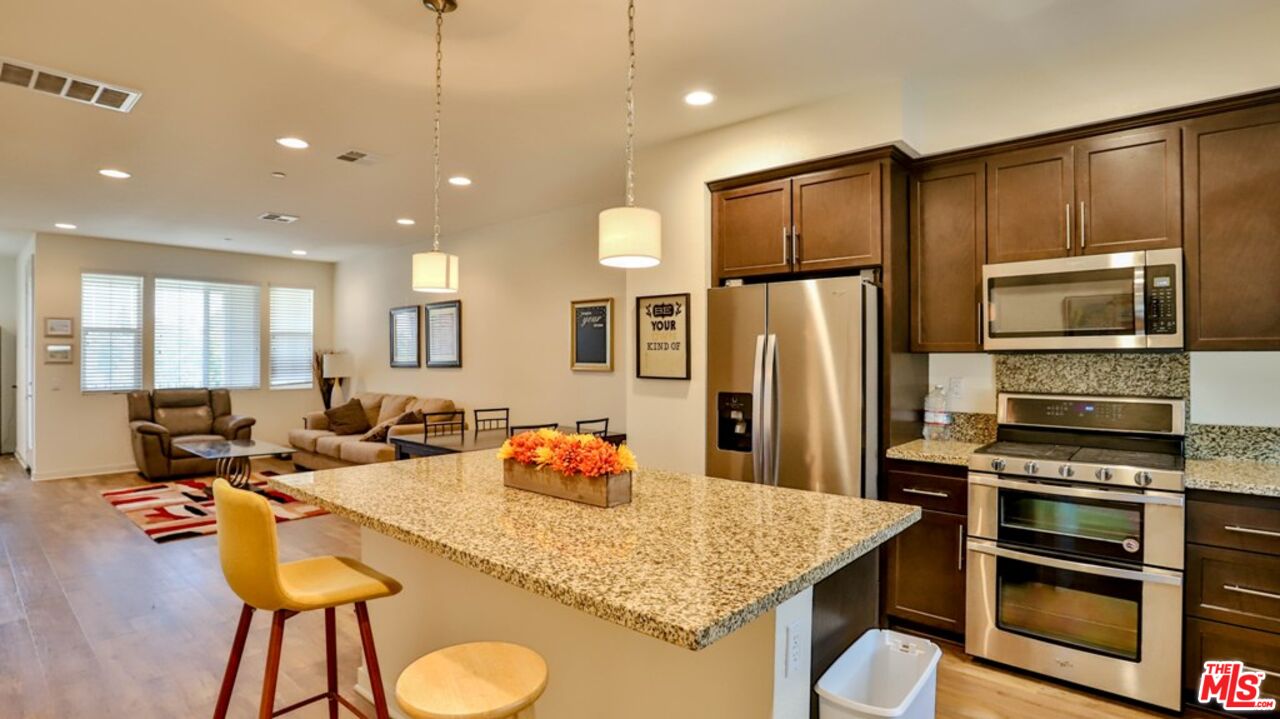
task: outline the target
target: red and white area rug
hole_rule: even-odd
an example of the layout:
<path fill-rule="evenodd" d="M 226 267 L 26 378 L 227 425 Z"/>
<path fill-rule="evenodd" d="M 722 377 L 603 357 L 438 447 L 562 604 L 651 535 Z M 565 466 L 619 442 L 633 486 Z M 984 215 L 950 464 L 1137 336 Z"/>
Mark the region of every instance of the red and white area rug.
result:
<path fill-rule="evenodd" d="M 106 501 L 121 512 L 155 542 L 160 543 L 216 533 L 216 518 L 212 488 L 213 478 L 194 478 L 104 491 L 100 494 Z M 254 472 L 251 481 L 252 490 L 266 498 L 278 523 L 328 514 L 324 510 L 297 500 L 288 495 L 269 488 L 265 477 L 275 475 L 274 471 Z"/>

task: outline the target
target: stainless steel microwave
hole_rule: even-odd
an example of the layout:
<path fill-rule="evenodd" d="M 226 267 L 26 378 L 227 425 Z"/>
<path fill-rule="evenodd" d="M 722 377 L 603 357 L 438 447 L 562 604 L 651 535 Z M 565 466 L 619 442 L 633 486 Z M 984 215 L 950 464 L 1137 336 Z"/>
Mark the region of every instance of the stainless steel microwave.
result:
<path fill-rule="evenodd" d="M 983 269 L 983 300 L 981 309 L 984 349 L 991 351 L 1008 350 L 1161 349 L 1184 347 L 1183 284 L 1182 249 L 1156 250 L 985 265 Z"/>

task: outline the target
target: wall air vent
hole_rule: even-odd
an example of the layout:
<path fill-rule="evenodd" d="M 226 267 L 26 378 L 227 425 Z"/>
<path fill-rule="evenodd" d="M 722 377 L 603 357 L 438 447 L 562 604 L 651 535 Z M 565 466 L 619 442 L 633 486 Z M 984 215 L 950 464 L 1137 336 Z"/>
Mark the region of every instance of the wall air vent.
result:
<path fill-rule="evenodd" d="M 283 224 L 291 224 L 299 220 L 298 216 L 283 213 L 267 212 L 259 216 L 259 219 L 266 221 Z"/>
<path fill-rule="evenodd" d="M 351 149 L 336 157 L 337 160 L 349 163 L 366 165 L 375 163 L 378 158 L 376 156 L 364 151 L 356 149 Z"/>
<path fill-rule="evenodd" d="M 7 84 L 25 88 L 85 104 L 126 113 L 131 111 L 141 97 L 141 92 L 62 72 L 8 59 L 0 58 L 0 84 Z"/>

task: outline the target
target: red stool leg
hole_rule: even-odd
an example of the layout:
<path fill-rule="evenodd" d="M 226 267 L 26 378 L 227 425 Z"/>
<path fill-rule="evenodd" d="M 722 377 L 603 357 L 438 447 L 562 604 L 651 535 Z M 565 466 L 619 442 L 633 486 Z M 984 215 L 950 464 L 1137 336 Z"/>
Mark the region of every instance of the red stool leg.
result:
<path fill-rule="evenodd" d="M 377 719 L 389 719 L 389 715 L 385 691 L 377 659 L 375 646 L 365 602 L 356 602 L 355 607 L 371 687 L 374 697 L 375 710 Z"/>
<path fill-rule="evenodd" d="M 272 627 L 271 631 L 259 713 L 259 719 L 271 719 L 274 713 L 274 703 L 282 646 L 285 621 L 295 613 L 285 610 L 277 610 L 273 615 Z"/>
<path fill-rule="evenodd" d="M 225 719 L 237 676 L 239 667 L 251 622 L 254 609 L 246 603 L 243 608 L 233 642 L 214 713 L 214 719 Z"/>
<path fill-rule="evenodd" d="M 336 611 L 333 607 L 325 609 L 326 654 L 329 719 L 338 719 L 338 685 L 336 639 Z"/>

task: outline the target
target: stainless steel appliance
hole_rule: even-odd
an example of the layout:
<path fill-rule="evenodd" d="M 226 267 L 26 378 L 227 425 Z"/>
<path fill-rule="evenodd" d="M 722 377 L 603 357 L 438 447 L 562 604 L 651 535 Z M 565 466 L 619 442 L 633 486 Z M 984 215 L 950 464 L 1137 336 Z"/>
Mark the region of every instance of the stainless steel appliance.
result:
<path fill-rule="evenodd" d="M 985 350 L 1044 350 L 1182 348 L 1184 342 L 1182 249 L 1156 250 L 985 265 L 983 269 L 983 302 L 979 310 Z"/>
<path fill-rule="evenodd" d="M 1182 400 L 1002 394 L 998 398 L 998 440 L 977 450 L 970 460 L 969 493 L 966 651 L 970 654 L 1171 709 L 1180 709 L 1185 511 L 1182 456 L 1186 406 Z"/>
<path fill-rule="evenodd" d="M 874 448 L 878 446 L 876 411 L 878 404 L 878 290 L 869 271 L 857 276 L 716 288 L 708 290 L 708 418 L 706 472 L 710 476 L 856 496 L 875 496 L 876 480 Z"/>

